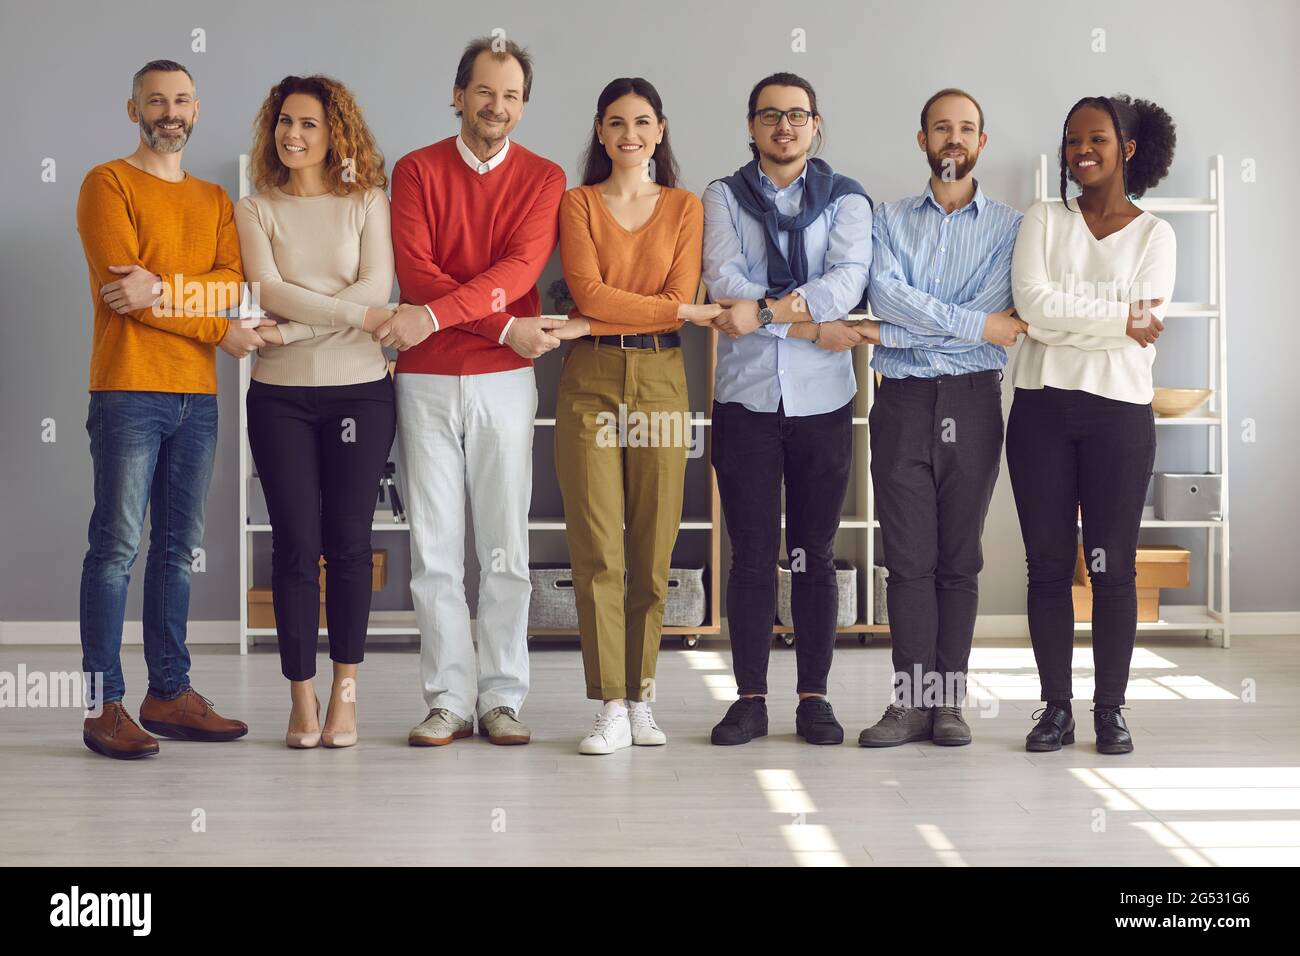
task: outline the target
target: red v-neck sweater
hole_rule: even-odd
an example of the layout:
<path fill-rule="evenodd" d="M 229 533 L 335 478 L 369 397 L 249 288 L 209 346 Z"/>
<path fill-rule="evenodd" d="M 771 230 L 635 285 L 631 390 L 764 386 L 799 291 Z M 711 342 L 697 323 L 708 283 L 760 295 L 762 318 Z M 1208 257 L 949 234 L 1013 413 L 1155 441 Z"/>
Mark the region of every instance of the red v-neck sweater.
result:
<path fill-rule="evenodd" d="M 396 273 L 403 301 L 430 307 L 440 328 L 420 344 L 399 354 L 397 373 L 468 375 L 529 367 L 533 363 L 498 341 L 512 316 L 537 316 L 541 309 L 536 284 L 557 242 L 558 207 L 567 183 L 563 169 L 511 140 L 506 158 L 494 169 L 481 175 L 462 159 L 453 136 L 404 156 L 392 169 L 392 235 Z"/>

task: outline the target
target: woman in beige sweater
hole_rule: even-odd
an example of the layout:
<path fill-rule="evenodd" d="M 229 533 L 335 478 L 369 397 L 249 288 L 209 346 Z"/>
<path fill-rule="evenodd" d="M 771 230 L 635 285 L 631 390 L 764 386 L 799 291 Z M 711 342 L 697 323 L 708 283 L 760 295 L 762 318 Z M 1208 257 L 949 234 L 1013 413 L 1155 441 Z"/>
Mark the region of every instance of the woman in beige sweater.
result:
<path fill-rule="evenodd" d="M 388 307 L 394 275 L 384 161 L 350 91 L 324 76 L 289 77 L 272 88 L 256 120 L 250 172 L 258 194 L 240 200 L 235 212 L 245 275 L 262 307 L 279 321 L 275 327 L 260 330 L 270 345 L 259 350 L 247 396 L 249 446 L 265 493 L 272 530 L 272 587 L 283 675 L 290 681 L 292 707 L 285 741 L 290 747 L 349 746 L 356 741 L 355 679 L 363 653 L 370 608 L 372 563 L 370 534 L 377 488 L 396 431 L 393 387 L 385 356 L 372 333 L 394 314 Z M 334 680 L 323 731 L 314 686 L 319 607 L 318 559 L 324 554 L 328 581 L 325 603 Z"/>

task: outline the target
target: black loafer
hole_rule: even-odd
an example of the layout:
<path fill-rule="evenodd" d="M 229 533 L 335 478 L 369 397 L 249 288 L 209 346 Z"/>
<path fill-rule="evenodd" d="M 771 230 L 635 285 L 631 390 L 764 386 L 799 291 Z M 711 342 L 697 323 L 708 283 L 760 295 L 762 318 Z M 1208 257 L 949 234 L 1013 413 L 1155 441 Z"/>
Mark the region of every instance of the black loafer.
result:
<path fill-rule="evenodd" d="M 837 745 L 843 743 L 844 731 L 834 715 L 832 707 L 826 699 L 819 697 L 809 697 L 800 700 L 796 712 L 796 734 L 809 743 L 820 745 Z"/>
<path fill-rule="evenodd" d="M 1049 705 L 1031 716 L 1038 721 L 1026 738 L 1026 750 L 1032 752 L 1048 752 L 1060 750 L 1063 744 L 1073 744 L 1075 740 L 1075 722 L 1071 712 L 1054 705 Z"/>
<path fill-rule="evenodd" d="M 737 745 L 747 743 L 757 737 L 766 736 L 768 732 L 768 718 L 765 698 L 739 698 L 728 710 L 722 721 L 712 729 L 711 742 L 716 745 Z"/>
<path fill-rule="evenodd" d="M 1132 752 L 1134 748 L 1131 734 L 1121 713 L 1120 706 L 1095 706 L 1093 710 L 1095 732 L 1098 752 L 1105 754 L 1120 754 Z"/>

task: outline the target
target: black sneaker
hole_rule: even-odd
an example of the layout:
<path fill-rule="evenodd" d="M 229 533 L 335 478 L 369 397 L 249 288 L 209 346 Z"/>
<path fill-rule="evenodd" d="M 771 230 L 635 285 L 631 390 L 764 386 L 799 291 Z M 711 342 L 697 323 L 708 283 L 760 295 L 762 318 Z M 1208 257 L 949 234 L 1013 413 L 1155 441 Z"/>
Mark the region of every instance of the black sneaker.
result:
<path fill-rule="evenodd" d="M 737 745 L 747 743 L 757 737 L 767 736 L 768 730 L 768 718 L 765 698 L 739 698 L 728 710 L 722 721 L 712 729 L 711 742 L 716 745 Z"/>
<path fill-rule="evenodd" d="M 1098 752 L 1104 754 L 1122 754 L 1132 752 L 1134 748 L 1131 734 L 1121 714 L 1119 706 L 1096 705 L 1093 710 L 1095 732 Z"/>
<path fill-rule="evenodd" d="M 842 743 L 844 738 L 843 728 L 835 718 L 832 707 L 826 699 L 821 697 L 808 697 L 800 700 L 796 710 L 796 734 L 809 743 L 820 745 L 837 745 Z"/>

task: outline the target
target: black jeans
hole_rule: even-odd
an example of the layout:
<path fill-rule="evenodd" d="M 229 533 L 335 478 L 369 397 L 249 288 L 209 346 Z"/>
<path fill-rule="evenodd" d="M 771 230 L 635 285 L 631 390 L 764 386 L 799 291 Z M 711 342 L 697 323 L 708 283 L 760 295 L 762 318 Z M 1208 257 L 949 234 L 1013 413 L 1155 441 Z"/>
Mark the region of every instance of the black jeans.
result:
<path fill-rule="evenodd" d="M 1047 388 L 1017 389 L 1008 423 L 1007 459 L 1027 556 L 1029 626 L 1044 700 L 1070 699 L 1074 617 L 1071 590 L 1078 545 L 1077 514 L 1081 506 L 1083 542 L 1093 591 L 1092 640 L 1095 671 L 1095 704 L 1123 705 L 1136 633 L 1137 605 L 1134 567 L 1141 516 L 1155 458 L 1156 434 L 1151 406 L 1118 401 L 1082 391 Z"/>
<path fill-rule="evenodd" d="M 726 603 L 734 668 L 739 694 L 766 694 L 768 662 L 776 613 L 776 579 L 781 540 L 781 495 L 783 478 L 786 492 L 786 545 L 795 571 L 792 578 L 792 613 L 796 635 L 797 691 L 825 695 L 834 644 L 838 599 L 832 550 L 848 485 L 852 455 L 852 403 L 822 415 L 788 417 L 781 406 L 773 413 L 753 412 L 740 403 L 714 403 L 712 412 L 712 457 L 732 551 Z"/>
<path fill-rule="evenodd" d="M 282 670 L 288 680 L 305 680 L 315 676 L 319 609 L 319 558 L 324 554 L 327 573 L 326 606 L 331 660 L 340 663 L 361 663 L 370 611 L 372 570 L 371 529 L 380 478 L 394 439 L 396 424 L 394 390 L 390 375 L 373 382 L 346 386 L 280 386 L 251 381 L 247 396 L 249 444 L 265 495 L 272 531 L 272 586 Z"/>
<path fill-rule="evenodd" d="M 981 535 L 999 469 L 1003 438 L 1000 371 L 983 371 L 963 375 L 882 380 L 869 416 L 872 476 L 882 534 L 883 561 L 888 571 L 886 598 L 892 648 L 895 699 L 906 706 L 960 705 L 964 698 L 966 675 L 978 605 L 978 576 L 983 566 Z"/>

